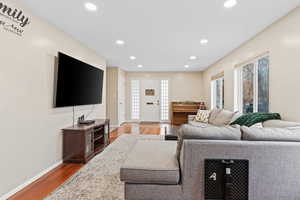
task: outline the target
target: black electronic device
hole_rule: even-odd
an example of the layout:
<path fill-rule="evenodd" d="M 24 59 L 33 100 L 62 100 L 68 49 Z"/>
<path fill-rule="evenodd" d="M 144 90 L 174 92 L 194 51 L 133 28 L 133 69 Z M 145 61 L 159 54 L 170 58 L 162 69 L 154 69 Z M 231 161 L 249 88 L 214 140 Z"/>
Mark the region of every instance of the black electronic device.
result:
<path fill-rule="evenodd" d="M 248 200 L 248 190 L 249 162 L 248 160 L 216 159 L 205 159 L 205 200 Z"/>
<path fill-rule="evenodd" d="M 74 106 L 85 105 L 100 104 L 102 103 L 103 81 L 104 71 L 98 68 L 92 66 L 88 64 L 62 53 L 58 53 L 58 67 L 57 71 L 56 80 L 55 107 L 61 107 Z"/>
<path fill-rule="evenodd" d="M 96 123 L 95 122 L 95 120 L 85 120 L 85 116 L 83 115 L 79 117 L 78 120 L 78 124 L 81 125 L 88 125 Z"/>

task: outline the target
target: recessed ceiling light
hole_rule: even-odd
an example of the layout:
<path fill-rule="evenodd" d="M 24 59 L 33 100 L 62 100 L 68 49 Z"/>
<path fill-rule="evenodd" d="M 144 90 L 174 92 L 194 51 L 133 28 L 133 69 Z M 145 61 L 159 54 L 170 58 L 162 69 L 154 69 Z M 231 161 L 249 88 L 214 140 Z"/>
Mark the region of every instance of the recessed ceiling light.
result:
<path fill-rule="evenodd" d="M 136 60 L 136 58 L 137 57 L 133 56 L 128 57 L 132 60 Z"/>
<path fill-rule="evenodd" d="M 203 44 L 203 45 L 208 43 L 208 40 L 206 39 L 201 39 L 200 43 Z"/>
<path fill-rule="evenodd" d="M 190 56 L 190 58 L 188 59 L 192 60 L 196 60 L 198 58 L 195 56 Z"/>
<path fill-rule="evenodd" d="M 227 8 L 231 8 L 235 6 L 236 6 L 237 2 L 237 0 L 226 0 L 224 4 L 224 7 Z"/>
<path fill-rule="evenodd" d="M 141 68 L 143 67 L 143 65 L 139 65 L 136 67 Z"/>
<path fill-rule="evenodd" d="M 184 65 L 185 68 L 189 68 L 189 65 Z"/>
<path fill-rule="evenodd" d="M 121 46 L 125 44 L 126 43 L 122 40 L 116 40 L 115 44 L 116 42 L 116 44 Z"/>
<path fill-rule="evenodd" d="M 97 6 L 94 4 L 90 2 L 88 2 L 84 4 L 86 9 L 90 11 L 96 11 L 97 10 Z"/>

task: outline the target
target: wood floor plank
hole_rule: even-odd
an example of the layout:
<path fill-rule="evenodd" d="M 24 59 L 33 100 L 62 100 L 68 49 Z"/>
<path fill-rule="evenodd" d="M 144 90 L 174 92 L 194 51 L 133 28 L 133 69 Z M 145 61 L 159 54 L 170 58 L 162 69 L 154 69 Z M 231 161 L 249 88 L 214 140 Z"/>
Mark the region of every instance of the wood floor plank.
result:
<path fill-rule="evenodd" d="M 50 194 L 57 188 L 84 166 L 83 164 L 74 164 L 64 163 L 51 171 L 42 177 L 8 199 L 11 200 L 42 200 Z M 116 140 L 116 139 L 123 134 L 140 134 L 163 135 L 165 131 L 164 127 L 169 126 L 171 124 L 163 123 L 123 123 L 122 126 L 114 130 L 110 134 L 110 141 L 112 142 Z"/>

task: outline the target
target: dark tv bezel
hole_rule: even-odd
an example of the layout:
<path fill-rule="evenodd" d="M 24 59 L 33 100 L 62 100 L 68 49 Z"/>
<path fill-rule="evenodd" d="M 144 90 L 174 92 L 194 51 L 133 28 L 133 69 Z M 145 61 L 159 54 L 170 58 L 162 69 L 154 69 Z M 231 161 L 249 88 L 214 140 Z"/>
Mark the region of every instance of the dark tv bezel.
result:
<path fill-rule="evenodd" d="M 60 52 L 58 52 L 58 55 L 56 61 L 55 78 L 55 83 L 54 90 L 55 88 L 54 97 L 54 107 L 57 108 L 71 107 L 80 106 L 97 105 L 99 105 L 103 103 L 103 99 L 104 83 L 104 70 L 87 63 L 73 57 L 64 53 Z M 80 62 L 90 67 L 92 67 L 102 72 L 102 91 L 101 98 L 100 102 L 94 103 L 81 104 L 69 105 L 64 105 L 58 106 L 57 103 L 57 93 L 58 87 L 57 89 L 58 83 L 59 70 L 60 62 L 60 57 L 62 56 L 66 56 L 70 58 Z"/>

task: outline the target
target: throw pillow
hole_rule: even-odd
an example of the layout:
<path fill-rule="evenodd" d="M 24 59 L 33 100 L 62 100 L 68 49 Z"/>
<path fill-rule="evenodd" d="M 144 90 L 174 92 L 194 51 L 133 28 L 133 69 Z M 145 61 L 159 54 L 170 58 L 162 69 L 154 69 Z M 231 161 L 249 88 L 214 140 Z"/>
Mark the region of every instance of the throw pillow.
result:
<path fill-rule="evenodd" d="M 191 125 L 186 124 L 186 125 L 181 126 L 180 130 L 178 131 L 177 150 L 176 154 L 178 159 L 179 159 L 184 139 L 190 139 L 209 140 L 241 140 L 241 135 L 240 126 L 225 126 L 221 127 L 213 126 L 209 126 L 204 128 L 200 127 L 196 127 Z"/>
<path fill-rule="evenodd" d="M 242 128 L 241 126 L 242 134 L 242 138 L 243 140 L 254 141 L 273 141 L 292 142 L 300 142 L 300 128 L 296 129 L 290 128 L 262 128 L 250 127 L 243 126 Z"/>
<path fill-rule="evenodd" d="M 218 109 L 217 108 L 213 109 L 210 113 L 210 114 L 208 122 L 209 124 L 213 124 L 212 123 L 216 118 L 220 111 L 221 113 L 222 109 Z"/>
<path fill-rule="evenodd" d="M 210 115 L 210 111 L 208 110 L 198 110 L 197 114 L 195 118 L 195 121 L 199 122 L 208 123 L 209 115 Z"/>
<path fill-rule="evenodd" d="M 238 112 L 234 112 L 227 110 L 221 109 L 223 110 L 221 110 L 217 113 L 215 118 L 213 119 L 215 120 L 211 120 L 210 124 L 217 126 L 224 126 L 229 125 L 232 119 L 236 114 Z"/>

